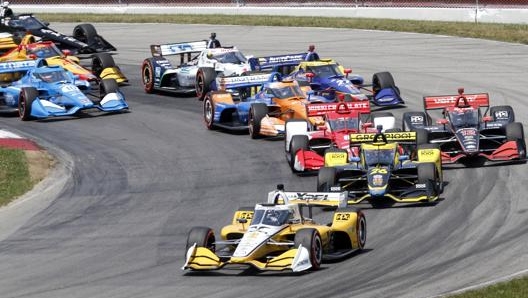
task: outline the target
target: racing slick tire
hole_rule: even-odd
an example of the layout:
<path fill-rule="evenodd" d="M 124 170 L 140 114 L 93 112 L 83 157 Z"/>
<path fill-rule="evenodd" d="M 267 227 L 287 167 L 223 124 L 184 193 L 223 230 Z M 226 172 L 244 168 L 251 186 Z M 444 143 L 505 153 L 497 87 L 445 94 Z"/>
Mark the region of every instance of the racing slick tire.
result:
<path fill-rule="evenodd" d="M 493 106 L 490 108 L 489 115 L 493 117 L 493 121 L 500 122 L 505 124 L 512 123 L 515 121 L 515 116 L 514 111 L 512 107 L 507 105 L 502 105 L 504 106 Z"/>
<path fill-rule="evenodd" d="M 34 101 L 38 96 L 38 91 L 36 88 L 32 87 L 23 87 L 20 94 L 18 106 L 19 116 L 23 121 L 27 121 L 33 119 L 31 115 L 31 107 Z"/>
<path fill-rule="evenodd" d="M 92 60 L 92 71 L 96 76 L 100 77 L 100 75 L 103 71 L 105 68 L 116 67 L 115 61 L 114 60 L 112 56 L 108 53 L 97 53 L 93 55 Z"/>
<path fill-rule="evenodd" d="M 433 195 L 437 195 L 439 194 L 439 190 L 438 186 L 439 186 L 441 182 L 439 179 L 435 164 L 431 162 L 432 163 L 429 162 L 425 163 L 419 163 L 417 166 L 418 182 L 416 183 L 430 185 L 433 187 Z"/>
<path fill-rule="evenodd" d="M 390 72 L 378 72 L 373 75 L 372 84 L 374 98 L 379 92 L 379 91 L 385 88 L 394 88 L 397 93 L 399 94 L 399 90 L 396 86 L 393 77 Z"/>
<path fill-rule="evenodd" d="M 214 120 L 215 106 L 213 102 L 212 97 L 210 92 L 208 92 L 204 98 L 203 103 L 203 110 L 204 122 L 207 128 L 210 130 L 214 129 Z"/>
<path fill-rule="evenodd" d="M 118 92 L 119 88 L 119 86 L 116 80 L 114 79 L 102 79 L 100 83 L 100 99 L 101 99 L 106 95 L 110 93 L 114 93 Z"/>
<path fill-rule="evenodd" d="M 321 237 L 319 233 L 316 229 L 310 228 L 305 228 L 297 231 L 294 238 L 294 244 L 297 249 L 301 245 L 309 251 L 309 257 L 311 265 L 311 270 L 315 270 L 319 269 L 322 262 L 323 253 L 323 249 Z"/>
<path fill-rule="evenodd" d="M 295 162 L 296 152 L 302 149 L 305 150 L 309 150 L 308 144 L 309 140 L 307 135 L 294 135 L 291 140 L 290 143 L 290 150 L 289 148 L 290 159 L 289 161 L 290 167 L 293 173 L 297 173 L 300 171 L 298 171 L 294 168 Z"/>
<path fill-rule="evenodd" d="M 422 127 L 427 125 L 427 118 L 425 112 L 413 111 L 411 112 L 404 112 L 402 116 L 402 129 L 405 131 L 411 131 L 416 129 L 417 128 Z"/>
<path fill-rule="evenodd" d="M 427 130 L 425 129 L 418 128 L 413 130 L 416 132 L 416 144 L 419 145 L 428 144 L 429 142 L 429 134 Z"/>
<path fill-rule="evenodd" d="M 216 250 L 215 243 L 215 237 L 214 232 L 211 228 L 198 226 L 199 227 L 193 227 L 189 232 L 187 238 L 186 244 L 185 255 L 187 253 L 188 249 L 196 243 L 197 247 L 203 247 L 207 248 L 213 252 Z"/>
<path fill-rule="evenodd" d="M 201 101 L 205 98 L 206 94 L 210 91 L 210 87 L 211 83 L 215 80 L 216 76 L 216 73 L 214 69 L 209 67 L 203 67 L 198 69 L 196 76 L 195 86 L 197 98 Z"/>
<path fill-rule="evenodd" d="M 438 181 L 437 187 L 438 191 L 438 193 L 443 193 L 444 188 L 443 173 L 437 171 Z M 436 149 L 441 150 L 439 144 L 433 144 L 429 143 L 427 144 L 423 144 L 419 145 L 417 149 L 419 150 L 426 149 Z M 436 170 L 436 165 L 435 168 Z"/>
<path fill-rule="evenodd" d="M 255 103 L 250 106 L 248 124 L 250 137 L 253 139 L 256 139 L 260 137 L 261 123 L 262 119 L 265 118 L 268 112 L 268 108 L 265 104 L 261 103 Z"/>
<path fill-rule="evenodd" d="M 526 144 L 525 140 L 523 127 L 522 123 L 516 122 L 512 123 L 511 123 L 506 126 L 506 137 L 508 141 L 509 141 L 513 140 L 517 142 L 518 151 L 519 153 L 519 157 L 521 160 L 525 160 L 527 156 L 526 148 Z"/>
<path fill-rule="evenodd" d="M 80 24 L 74 27 L 73 32 L 73 37 L 78 40 L 87 44 L 90 45 L 94 42 L 97 35 L 97 32 L 95 28 L 92 24 L 87 23 L 85 24 Z"/>
<path fill-rule="evenodd" d="M 290 147 L 291 137 L 295 135 L 305 134 L 309 131 L 309 127 L 310 125 L 306 120 L 300 119 L 288 119 L 285 123 L 285 131 L 284 146 L 285 152 L 289 153 Z"/>
<path fill-rule="evenodd" d="M 142 81 L 144 88 L 145 92 L 150 94 L 154 92 L 154 69 L 153 64 L 151 59 L 146 59 L 143 61 L 141 73 Z"/>
<path fill-rule="evenodd" d="M 318 170 L 317 184 L 317 191 L 320 192 L 329 192 L 331 187 L 335 185 L 336 183 L 336 169 L 333 167 L 323 167 Z"/>

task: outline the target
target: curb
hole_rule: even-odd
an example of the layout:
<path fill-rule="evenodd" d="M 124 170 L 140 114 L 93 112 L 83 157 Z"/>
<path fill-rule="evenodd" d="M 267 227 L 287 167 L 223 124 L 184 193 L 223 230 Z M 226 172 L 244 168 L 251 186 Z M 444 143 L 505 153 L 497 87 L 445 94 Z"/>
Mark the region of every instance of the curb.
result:
<path fill-rule="evenodd" d="M 41 147 L 33 141 L 16 134 L 4 129 L 0 129 L 0 147 L 4 148 L 17 149 L 35 151 L 41 150 Z"/>

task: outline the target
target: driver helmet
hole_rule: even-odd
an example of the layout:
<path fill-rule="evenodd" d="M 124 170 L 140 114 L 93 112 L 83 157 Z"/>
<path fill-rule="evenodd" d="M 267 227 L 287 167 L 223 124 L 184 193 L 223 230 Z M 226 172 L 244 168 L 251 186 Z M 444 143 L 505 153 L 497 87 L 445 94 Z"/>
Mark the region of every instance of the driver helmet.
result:
<path fill-rule="evenodd" d="M 50 72 L 46 72 L 48 73 L 42 73 L 40 76 L 41 79 L 46 82 L 52 82 L 53 80 L 53 74 Z"/>

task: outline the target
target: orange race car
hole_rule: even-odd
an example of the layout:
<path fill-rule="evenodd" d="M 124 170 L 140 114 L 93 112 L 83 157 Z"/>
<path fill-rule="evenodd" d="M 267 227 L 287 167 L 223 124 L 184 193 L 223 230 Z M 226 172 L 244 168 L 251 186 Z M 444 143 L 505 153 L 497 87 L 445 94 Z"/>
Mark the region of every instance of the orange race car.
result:
<path fill-rule="evenodd" d="M 0 62 L 14 61 L 41 58 L 45 58 L 49 66 L 59 65 L 84 80 L 93 80 L 114 78 L 120 84 L 128 82 L 128 80 L 121 71 L 110 54 L 105 52 L 90 54 L 90 58 L 92 59 L 90 67 L 86 67 L 81 65 L 79 57 L 68 55 L 71 53 L 67 50 L 61 51 L 52 41 L 38 41 L 33 35 L 26 35 L 17 46 L 16 43 L 12 49 L 0 57 Z"/>

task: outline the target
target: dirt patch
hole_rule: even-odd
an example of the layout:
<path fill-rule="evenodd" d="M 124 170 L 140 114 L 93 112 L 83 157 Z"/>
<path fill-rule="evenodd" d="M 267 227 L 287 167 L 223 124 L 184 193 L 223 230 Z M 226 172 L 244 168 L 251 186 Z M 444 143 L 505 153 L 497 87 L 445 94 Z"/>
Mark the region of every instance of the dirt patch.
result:
<path fill-rule="evenodd" d="M 49 172 L 54 166 L 56 162 L 54 158 L 47 151 L 43 150 L 26 150 L 25 153 L 27 160 L 28 166 L 28 170 L 30 175 L 31 183 L 34 185 L 43 180 L 49 173 Z"/>

